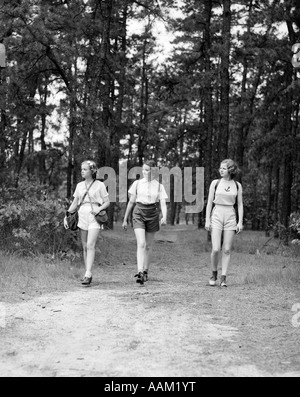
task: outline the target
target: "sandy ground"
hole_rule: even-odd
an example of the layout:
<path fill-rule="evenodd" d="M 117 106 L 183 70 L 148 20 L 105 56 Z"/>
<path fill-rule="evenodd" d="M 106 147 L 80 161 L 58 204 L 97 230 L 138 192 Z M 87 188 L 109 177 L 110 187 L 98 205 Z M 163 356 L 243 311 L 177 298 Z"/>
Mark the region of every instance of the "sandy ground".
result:
<path fill-rule="evenodd" d="M 82 287 L 76 278 L 71 288 L 35 297 L 23 302 L 0 304 L 0 376 L 13 377 L 211 377 L 300 377 L 300 321 L 292 324 L 293 313 L 291 308 L 295 302 L 300 301 L 298 291 L 254 286 L 243 283 L 240 269 L 233 256 L 229 289 L 212 288 L 207 285 L 209 274 L 209 252 L 199 252 L 197 231 L 193 226 L 186 230 L 166 227 L 157 235 L 149 281 L 142 287 L 135 283 L 135 239 L 131 230 L 124 234 L 107 232 L 101 243 L 107 258 L 95 266 L 92 287 Z M 103 247 L 109 241 L 110 256 Z"/>

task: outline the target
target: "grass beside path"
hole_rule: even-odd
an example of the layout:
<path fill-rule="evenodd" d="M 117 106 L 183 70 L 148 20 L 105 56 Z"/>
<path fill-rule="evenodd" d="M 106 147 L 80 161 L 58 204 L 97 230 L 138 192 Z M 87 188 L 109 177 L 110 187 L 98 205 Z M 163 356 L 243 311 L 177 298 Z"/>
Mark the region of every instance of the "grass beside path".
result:
<path fill-rule="evenodd" d="M 283 246 L 278 240 L 266 238 L 262 232 L 245 231 L 235 238 L 228 278 L 228 284 L 230 288 L 243 285 L 262 286 L 272 286 L 298 288 L 300 279 L 300 248 L 296 246 Z M 24 258 L 17 255 L 8 255 L 2 252 L 0 259 L 0 300 L 5 301 L 27 300 L 34 296 L 50 292 L 71 290 L 78 288 L 84 271 L 81 256 L 71 260 L 57 261 L 49 256 L 31 257 Z M 181 276 L 191 280 L 205 286 L 210 275 L 210 254 L 211 246 L 207 239 L 207 233 L 203 230 L 199 230 L 193 225 L 164 226 L 156 236 L 153 256 L 150 271 L 153 277 L 166 277 L 169 283 Z M 114 231 L 103 231 L 99 238 L 94 269 L 95 278 L 108 280 L 120 277 L 134 284 L 133 276 L 136 271 L 136 244 L 133 230 L 123 231 L 120 225 L 116 225 Z"/>

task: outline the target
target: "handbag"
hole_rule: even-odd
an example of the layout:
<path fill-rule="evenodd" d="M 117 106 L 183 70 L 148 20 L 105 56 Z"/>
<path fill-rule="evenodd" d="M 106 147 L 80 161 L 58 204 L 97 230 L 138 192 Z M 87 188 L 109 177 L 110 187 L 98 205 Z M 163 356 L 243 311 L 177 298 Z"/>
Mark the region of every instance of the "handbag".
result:
<path fill-rule="evenodd" d="M 66 218 L 69 230 L 74 231 L 76 231 L 78 228 L 78 222 L 79 218 L 78 214 L 78 210 L 75 210 L 77 211 L 68 214 Z"/>
<path fill-rule="evenodd" d="M 97 214 L 95 216 L 96 221 L 101 225 L 106 223 L 108 220 L 108 216 L 106 211 L 104 210 L 101 211 Z"/>
<path fill-rule="evenodd" d="M 67 212 L 66 220 L 68 225 L 69 230 L 74 231 L 78 230 L 78 225 L 79 217 L 78 213 L 79 209 L 85 198 L 88 193 L 88 191 L 93 183 L 95 181 L 93 181 L 85 193 L 80 204 L 79 204 L 77 208 L 74 212 L 70 213 Z"/>

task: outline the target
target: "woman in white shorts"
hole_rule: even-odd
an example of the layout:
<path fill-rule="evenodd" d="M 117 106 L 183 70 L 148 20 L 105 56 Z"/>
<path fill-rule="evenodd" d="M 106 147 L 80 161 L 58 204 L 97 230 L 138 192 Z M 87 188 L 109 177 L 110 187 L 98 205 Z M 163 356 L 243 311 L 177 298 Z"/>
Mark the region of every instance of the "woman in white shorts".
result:
<path fill-rule="evenodd" d="M 78 227 L 81 232 L 81 238 L 83 249 L 84 262 L 86 271 L 82 281 L 82 285 L 89 285 L 92 281 L 92 269 L 95 257 L 95 249 L 98 236 L 101 228 L 94 216 L 101 211 L 106 209 L 110 204 L 107 191 L 104 183 L 96 179 L 97 167 L 95 162 L 87 160 L 81 164 L 81 174 L 84 181 L 78 183 L 73 196 L 74 199 L 67 212 L 74 212 L 80 204 L 80 207 L 78 213 L 79 218 L 78 223 Z M 67 221 L 65 216 L 64 223 L 65 228 L 68 229 Z"/>
<path fill-rule="evenodd" d="M 206 218 L 205 229 L 211 232 L 212 248 L 211 256 L 212 276 L 208 283 L 214 287 L 217 283 L 219 255 L 222 248 L 222 273 L 220 283 L 220 287 L 227 287 L 226 279 L 230 258 L 233 240 L 235 233 L 240 233 L 243 229 L 243 208 L 242 187 L 240 183 L 234 180 L 239 171 L 237 164 L 232 159 L 227 159 L 221 162 L 219 170 L 221 178 L 213 181 L 210 186 L 206 210 Z M 237 202 L 238 220 L 234 207 Z M 222 244 L 222 234 L 223 236 L 223 247 Z"/>

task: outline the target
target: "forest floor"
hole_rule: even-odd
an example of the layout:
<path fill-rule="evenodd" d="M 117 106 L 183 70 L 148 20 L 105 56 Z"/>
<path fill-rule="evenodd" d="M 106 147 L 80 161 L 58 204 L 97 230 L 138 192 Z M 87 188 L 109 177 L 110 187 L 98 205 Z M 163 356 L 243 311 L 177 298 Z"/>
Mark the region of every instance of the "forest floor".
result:
<path fill-rule="evenodd" d="M 32 277 L 30 282 L 10 293 L 2 291 L 0 309 L 0 376 L 4 377 L 300 377 L 300 322 L 293 308 L 300 307 L 299 284 L 291 282 L 288 277 L 281 282 L 259 276 L 273 273 L 272 266 L 282 267 L 281 273 L 292 271 L 292 267 L 299 265 L 299 260 L 277 255 L 270 259 L 270 255 L 260 253 L 257 244 L 263 241 L 261 237 L 243 250 L 250 235 L 247 231 L 236 237 L 237 244 L 232 256 L 227 289 L 209 286 L 210 268 L 210 244 L 206 240 L 206 233 L 192 226 L 163 227 L 156 237 L 149 280 L 143 287 L 135 283 L 136 263 L 135 255 L 136 245 L 132 228 L 125 232 L 118 227 L 113 231 L 104 231 L 99 239 L 102 254 L 98 253 L 94 271 L 94 279 L 91 287 L 81 287 L 80 280 L 84 270 L 78 265 L 67 265 L 71 278 L 60 283 L 55 291 L 42 285 Z"/>

